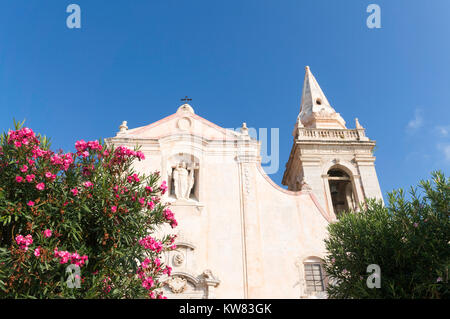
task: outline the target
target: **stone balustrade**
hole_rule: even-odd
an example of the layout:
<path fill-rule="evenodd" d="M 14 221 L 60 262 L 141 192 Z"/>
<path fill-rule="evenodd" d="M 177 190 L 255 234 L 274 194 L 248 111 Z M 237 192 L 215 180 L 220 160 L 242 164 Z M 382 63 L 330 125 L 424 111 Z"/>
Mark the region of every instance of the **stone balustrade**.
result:
<path fill-rule="evenodd" d="M 327 129 L 305 128 L 298 128 L 297 134 L 297 138 L 301 140 L 327 140 L 327 141 L 331 140 L 335 141 L 336 140 L 342 140 L 349 141 L 353 140 L 355 141 L 364 140 L 368 140 L 365 134 L 364 129 Z"/>

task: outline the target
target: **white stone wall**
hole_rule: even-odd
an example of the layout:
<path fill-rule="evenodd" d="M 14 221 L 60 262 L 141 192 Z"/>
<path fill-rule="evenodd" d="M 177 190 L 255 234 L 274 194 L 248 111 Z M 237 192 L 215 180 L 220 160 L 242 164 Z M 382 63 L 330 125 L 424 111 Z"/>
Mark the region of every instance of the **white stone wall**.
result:
<path fill-rule="evenodd" d="M 331 218 L 319 204 L 318 196 L 308 192 L 291 192 L 280 188 L 267 177 L 260 166 L 259 143 L 246 137 L 223 129 L 201 118 L 188 110 L 182 109 L 167 118 L 145 127 L 122 132 L 108 142 L 129 147 L 140 144 L 147 160 L 136 162 L 135 169 L 143 173 L 160 171 L 163 179 L 169 178 L 171 161 L 175 158 L 184 158 L 186 154 L 193 156 L 199 165 L 198 187 L 198 198 L 193 198 L 188 201 L 178 200 L 167 194 L 162 199 L 170 203 L 180 225 L 175 230 L 179 235 L 180 248 L 164 259 L 174 268 L 174 278 L 167 282 L 165 290 L 170 297 L 181 298 L 298 298 L 306 296 L 302 261 L 309 257 L 323 257 L 325 253 L 323 240 L 326 236 L 326 228 Z"/>

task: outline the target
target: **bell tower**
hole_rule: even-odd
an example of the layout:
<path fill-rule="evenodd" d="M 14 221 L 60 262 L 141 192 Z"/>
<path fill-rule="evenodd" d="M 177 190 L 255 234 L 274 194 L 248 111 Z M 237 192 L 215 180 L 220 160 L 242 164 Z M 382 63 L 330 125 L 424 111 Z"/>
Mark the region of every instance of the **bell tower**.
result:
<path fill-rule="evenodd" d="M 298 191 L 308 187 L 314 194 L 325 211 L 333 218 L 339 218 L 340 213 L 349 209 L 358 210 L 360 203 L 364 202 L 366 198 L 374 198 L 383 200 L 375 168 L 373 152 L 376 143 L 365 136 L 365 130 L 355 118 L 355 129 L 348 129 L 344 120 L 338 112 L 332 107 L 307 65 L 306 67 L 300 111 L 293 132 L 294 141 L 284 174 L 282 182 L 289 190 Z"/>

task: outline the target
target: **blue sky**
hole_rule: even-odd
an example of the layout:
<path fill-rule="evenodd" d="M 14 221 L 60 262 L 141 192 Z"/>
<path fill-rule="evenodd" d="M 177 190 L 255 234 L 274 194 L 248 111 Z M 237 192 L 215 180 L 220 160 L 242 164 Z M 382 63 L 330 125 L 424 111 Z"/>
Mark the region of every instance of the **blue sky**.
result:
<path fill-rule="evenodd" d="M 175 112 L 183 96 L 188 95 L 197 114 L 223 127 L 239 127 L 244 120 L 250 128 L 280 128 L 280 169 L 270 176 L 280 185 L 292 143 L 291 133 L 299 110 L 305 65 L 309 65 L 331 104 L 345 118 L 348 127 L 354 128 L 354 118 L 358 117 L 368 136 L 377 141 L 376 166 L 383 193 L 399 187 L 414 185 L 435 169 L 442 169 L 448 176 L 450 165 L 450 1 L 374 0 L 369 1 L 273 0 L 206 1 L 194 0 L 127 1 L 73 0 L 0 0 L 0 129 L 4 131 L 11 127 L 13 117 L 19 120 L 26 119 L 27 126 L 52 138 L 53 147 L 71 151 L 76 140 L 114 136 L 123 120 L 127 120 L 130 128 L 149 124 Z M 71 2 L 81 6 L 81 29 L 68 29 L 66 25 L 66 8 Z M 371 2 L 381 6 L 381 29 L 370 29 L 366 27 L 367 7 Z"/>

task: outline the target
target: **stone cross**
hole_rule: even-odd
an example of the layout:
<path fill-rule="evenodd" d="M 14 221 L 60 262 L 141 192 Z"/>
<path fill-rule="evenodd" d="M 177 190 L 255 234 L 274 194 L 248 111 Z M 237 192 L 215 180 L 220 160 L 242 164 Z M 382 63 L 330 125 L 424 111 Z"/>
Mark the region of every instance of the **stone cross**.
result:
<path fill-rule="evenodd" d="M 184 96 L 186 97 L 180 100 L 186 103 L 184 104 L 186 104 L 190 101 L 191 101 L 193 100 L 187 97 L 189 96 Z"/>

